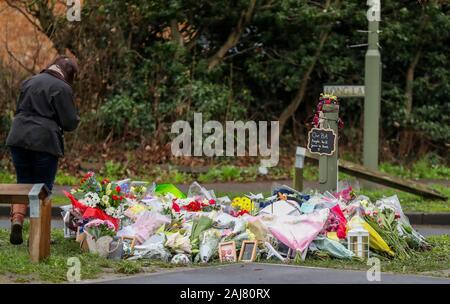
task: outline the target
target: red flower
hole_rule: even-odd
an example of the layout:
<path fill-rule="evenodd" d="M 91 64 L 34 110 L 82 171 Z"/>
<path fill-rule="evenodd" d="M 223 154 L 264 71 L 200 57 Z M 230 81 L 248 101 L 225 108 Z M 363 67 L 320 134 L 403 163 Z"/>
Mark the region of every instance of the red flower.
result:
<path fill-rule="evenodd" d="M 102 182 L 102 184 L 106 185 L 107 184 L 110 182 L 108 179 L 104 179 Z"/>
<path fill-rule="evenodd" d="M 113 200 L 118 200 L 118 196 L 114 195 L 112 197 Z"/>
<path fill-rule="evenodd" d="M 181 210 L 179 205 L 177 203 L 173 202 L 172 207 L 172 209 L 176 212 L 180 212 L 180 210 Z"/>
<path fill-rule="evenodd" d="M 120 186 L 118 186 L 117 185 L 116 190 L 118 193 L 122 191 L 121 190 Z"/>
<path fill-rule="evenodd" d="M 196 201 L 192 201 L 194 202 L 190 202 L 188 205 L 181 207 L 184 209 L 191 212 L 196 212 L 201 211 L 202 207 L 201 203 Z"/>
<path fill-rule="evenodd" d="M 213 199 L 212 198 L 209 202 L 210 205 L 215 205 L 216 203 L 217 202 Z"/>
<path fill-rule="evenodd" d="M 123 200 L 123 196 L 120 196 L 119 200 L 122 201 Z"/>
<path fill-rule="evenodd" d="M 245 214 L 249 214 L 250 213 L 246 210 L 241 210 L 237 213 L 237 217 L 241 216 Z"/>

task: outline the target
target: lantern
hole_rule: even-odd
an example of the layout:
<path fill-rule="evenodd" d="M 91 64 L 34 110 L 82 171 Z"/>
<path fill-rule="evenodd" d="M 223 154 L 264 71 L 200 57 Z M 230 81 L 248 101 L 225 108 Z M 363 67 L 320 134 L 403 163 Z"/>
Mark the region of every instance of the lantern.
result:
<path fill-rule="evenodd" d="M 348 243 L 348 250 L 352 251 L 355 255 L 361 258 L 365 259 L 369 257 L 369 232 L 359 225 L 348 231 L 347 239 Z"/>

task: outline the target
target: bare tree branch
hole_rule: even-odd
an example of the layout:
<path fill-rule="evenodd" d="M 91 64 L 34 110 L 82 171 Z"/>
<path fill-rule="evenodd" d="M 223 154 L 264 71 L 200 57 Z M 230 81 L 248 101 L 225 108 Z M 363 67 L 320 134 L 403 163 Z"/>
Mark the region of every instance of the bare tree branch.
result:
<path fill-rule="evenodd" d="M 32 18 L 30 18 L 29 14 L 17 5 L 11 2 L 13 1 L 10 0 L 5 0 L 8 6 L 16 10 L 22 14 L 33 26 L 42 32 L 45 33 L 43 29 L 40 24 L 36 23 Z"/>
<path fill-rule="evenodd" d="M 209 60 L 208 66 L 208 70 L 210 71 L 220 64 L 220 63 L 229 49 L 233 48 L 238 42 L 241 37 L 244 30 L 251 20 L 256 4 L 256 0 L 250 0 L 248 8 L 242 12 L 238 22 L 236 26 L 233 30 L 229 35 L 225 43 L 221 47 Z"/>

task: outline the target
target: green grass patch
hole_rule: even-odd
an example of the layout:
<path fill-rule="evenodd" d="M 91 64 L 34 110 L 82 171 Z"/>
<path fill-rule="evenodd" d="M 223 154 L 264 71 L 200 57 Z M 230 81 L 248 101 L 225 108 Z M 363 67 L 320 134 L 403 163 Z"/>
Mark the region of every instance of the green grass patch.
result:
<path fill-rule="evenodd" d="M 17 281 L 40 281 L 58 283 L 67 281 L 68 262 L 68 258 L 73 257 L 79 258 L 81 265 L 81 279 L 93 279 L 102 273 L 102 268 L 112 268 L 113 262 L 97 255 L 82 252 L 78 244 L 73 240 L 64 239 L 62 229 L 52 230 L 52 238 L 57 242 L 51 248 L 51 256 L 46 260 L 40 263 L 35 264 L 30 262 L 26 240 L 23 245 L 14 246 L 9 243 L 9 230 L 4 229 L 0 229 L 0 275 L 12 274 L 17 277 Z M 28 236 L 28 225 L 26 224 L 24 228 L 24 236 Z"/>
<path fill-rule="evenodd" d="M 433 179 L 440 180 L 438 179 L 449 180 L 450 178 L 450 167 L 442 164 L 429 158 L 423 158 L 410 166 L 400 165 L 396 165 L 388 163 L 384 163 L 380 164 L 380 171 L 383 172 L 400 177 L 410 179 Z"/>
<path fill-rule="evenodd" d="M 424 199 L 423 197 L 393 189 L 386 188 L 373 190 L 365 189 L 361 189 L 360 193 L 367 196 L 374 202 L 378 199 L 394 195 L 398 195 L 403 211 L 408 212 L 422 212 L 426 213 L 443 212 L 450 212 L 450 188 L 445 186 L 439 185 L 431 185 L 431 187 L 439 191 L 445 195 L 449 199 L 445 201 Z"/>

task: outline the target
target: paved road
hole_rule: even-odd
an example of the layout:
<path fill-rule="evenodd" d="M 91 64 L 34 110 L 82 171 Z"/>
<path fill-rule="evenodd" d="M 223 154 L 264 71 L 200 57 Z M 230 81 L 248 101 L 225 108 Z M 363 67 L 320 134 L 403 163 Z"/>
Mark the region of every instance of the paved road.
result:
<path fill-rule="evenodd" d="M 328 283 L 341 284 L 364 284 L 368 283 L 385 284 L 450 284 L 450 279 L 444 279 L 421 276 L 407 275 L 381 274 L 381 281 L 377 282 L 369 282 L 365 271 L 346 271 L 331 269 L 315 268 L 283 265 L 261 264 L 251 264 L 235 264 L 224 266 L 203 268 L 166 273 L 145 275 L 108 281 L 94 282 L 105 284 L 300 284 L 317 283 L 324 284 Z"/>

